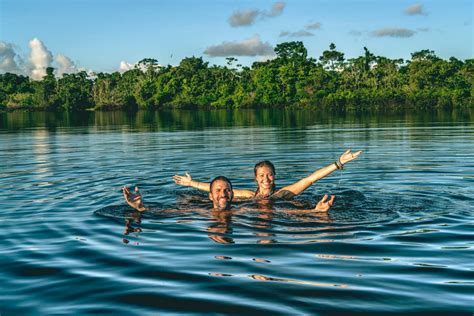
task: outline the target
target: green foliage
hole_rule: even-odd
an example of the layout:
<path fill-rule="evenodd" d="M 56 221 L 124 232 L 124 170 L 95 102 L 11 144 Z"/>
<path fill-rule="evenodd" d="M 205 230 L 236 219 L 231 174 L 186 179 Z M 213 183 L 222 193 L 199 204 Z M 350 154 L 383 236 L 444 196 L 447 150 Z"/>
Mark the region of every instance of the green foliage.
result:
<path fill-rule="evenodd" d="M 185 57 L 178 66 L 161 66 L 156 59 L 146 58 L 137 63 L 135 68 L 123 73 L 100 73 L 91 79 L 85 72 L 66 74 L 60 78 L 55 78 L 53 68 L 48 68 L 42 81 L 32 81 L 27 77 L 8 73 L 0 75 L 0 108 L 50 109 L 70 111 L 74 110 L 119 108 L 124 109 L 176 107 L 206 107 L 215 108 L 297 106 L 312 106 L 351 110 L 384 109 L 407 107 L 422 109 L 473 106 L 474 80 L 474 59 L 462 61 L 452 57 L 448 60 L 440 59 L 432 50 L 423 50 L 413 53 L 409 61 L 376 56 L 366 46 L 362 56 L 346 60 L 343 53 L 336 50 L 336 45 L 331 43 L 328 50 L 323 51 L 318 60 L 310 57 L 302 42 L 285 42 L 277 45 L 275 49 L 276 59 L 260 62 L 256 62 L 250 67 L 242 67 L 234 57 L 226 58 L 227 66 L 211 66 L 200 57 Z"/>
<path fill-rule="evenodd" d="M 337 69 L 344 61 L 344 53 L 337 51 L 334 43 L 331 43 L 329 49 L 330 50 L 325 50 L 322 55 L 319 59 L 325 68 L 329 69 L 333 71 Z"/>
<path fill-rule="evenodd" d="M 37 81 L 31 83 L 34 91 L 34 101 L 35 107 L 44 108 L 54 110 L 58 108 L 59 104 L 57 96 L 57 81 L 54 75 L 54 70 L 51 66 L 46 69 L 46 74 L 41 82 Z"/>
<path fill-rule="evenodd" d="M 18 75 L 10 73 L 0 74 L 0 106 L 4 107 L 8 106 L 11 107 L 15 104 L 20 104 L 20 101 L 14 101 L 15 95 L 31 94 L 32 89 L 29 85 L 29 78 L 25 76 Z M 23 97 L 18 96 L 19 99 L 22 99 Z"/>
<path fill-rule="evenodd" d="M 58 80 L 57 85 L 57 96 L 60 106 L 65 110 L 83 110 L 91 107 L 93 103 L 92 102 L 92 82 L 87 79 L 87 73 L 83 71 L 75 74 L 65 74 L 62 78 Z"/>
<path fill-rule="evenodd" d="M 277 55 L 278 62 L 285 64 L 291 63 L 294 64 L 301 64 L 307 61 L 307 51 L 302 42 L 300 40 L 295 42 L 288 42 L 282 43 L 277 45 L 274 50 Z"/>
<path fill-rule="evenodd" d="M 136 103 L 135 98 L 132 93 L 135 83 L 134 78 L 141 72 L 138 70 L 130 70 L 121 75 L 120 73 L 116 72 L 110 74 L 102 73 L 98 74 L 92 89 L 92 99 L 96 109 L 121 108 L 136 108 Z"/>

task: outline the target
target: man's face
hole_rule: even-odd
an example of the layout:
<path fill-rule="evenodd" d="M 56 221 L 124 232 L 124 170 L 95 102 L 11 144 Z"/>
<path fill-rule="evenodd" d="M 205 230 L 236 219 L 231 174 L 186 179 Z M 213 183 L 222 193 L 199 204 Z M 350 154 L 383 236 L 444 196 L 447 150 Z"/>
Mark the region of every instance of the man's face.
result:
<path fill-rule="evenodd" d="M 214 208 L 220 210 L 224 210 L 229 209 L 233 198 L 233 192 L 230 185 L 227 181 L 221 180 L 216 180 L 213 184 L 211 190 L 209 194 L 209 198 L 213 203 Z"/>

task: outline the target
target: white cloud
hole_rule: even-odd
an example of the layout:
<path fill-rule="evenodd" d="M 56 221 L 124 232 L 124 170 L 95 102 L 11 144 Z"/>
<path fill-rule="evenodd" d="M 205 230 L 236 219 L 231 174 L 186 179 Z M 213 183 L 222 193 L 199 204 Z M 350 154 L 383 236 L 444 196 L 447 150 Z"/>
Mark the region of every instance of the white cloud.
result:
<path fill-rule="evenodd" d="M 277 2 L 272 5 L 272 8 L 270 12 L 263 12 L 262 14 L 265 16 L 270 17 L 274 17 L 282 13 L 285 7 L 285 3 L 283 2 Z"/>
<path fill-rule="evenodd" d="M 20 69 L 20 65 L 19 65 L 22 61 L 15 51 L 13 45 L 2 41 L 0 41 L 0 73 L 4 73 L 8 72 L 12 73 L 21 74 L 24 72 Z"/>
<path fill-rule="evenodd" d="M 291 35 L 295 37 L 301 37 L 314 36 L 314 34 L 308 31 L 303 30 L 299 30 L 301 31 L 293 32 Z"/>
<path fill-rule="evenodd" d="M 119 72 L 125 72 L 129 70 L 134 69 L 134 68 L 136 64 L 132 64 L 125 61 L 121 61 L 119 67 Z"/>
<path fill-rule="evenodd" d="M 313 30 L 319 29 L 321 28 L 321 24 L 320 22 L 316 22 L 305 26 L 306 29 Z"/>
<path fill-rule="evenodd" d="M 35 38 L 29 42 L 29 46 L 31 50 L 29 59 L 31 70 L 30 77 L 35 80 L 41 80 L 45 76 L 46 72 L 46 68 L 51 66 L 52 59 L 52 55 L 50 51 L 46 47 L 43 42 L 36 38 Z"/>
<path fill-rule="evenodd" d="M 146 64 L 138 62 L 134 63 L 129 63 L 125 61 L 121 61 L 119 67 L 119 72 L 123 73 L 124 72 L 135 69 L 138 69 L 143 72 L 146 72 L 148 68 Z M 159 64 L 156 64 L 157 69 L 163 66 Z"/>
<path fill-rule="evenodd" d="M 427 13 L 425 12 L 422 4 L 416 4 L 409 7 L 404 10 L 404 13 L 408 15 L 427 15 Z"/>
<path fill-rule="evenodd" d="M 412 30 L 404 28 L 381 28 L 383 29 L 376 30 L 371 33 L 372 36 L 377 37 L 394 37 L 403 38 L 412 37 L 416 32 Z"/>
<path fill-rule="evenodd" d="M 304 27 L 305 29 L 293 32 L 291 31 L 281 31 L 280 35 L 278 36 L 283 37 L 307 37 L 314 36 L 314 33 L 313 33 L 307 30 L 318 30 L 322 27 L 320 22 L 314 22 L 309 24 Z"/>
<path fill-rule="evenodd" d="M 229 23 L 232 27 L 247 26 L 253 24 L 260 13 L 258 10 L 248 10 L 244 11 L 237 11 L 232 14 L 228 19 Z"/>
<path fill-rule="evenodd" d="M 314 36 L 314 34 L 308 31 L 304 30 L 302 30 L 295 32 L 283 31 L 280 33 L 280 37 L 305 37 Z"/>
<path fill-rule="evenodd" d="M 58 66 L 56 70 L 56 75 L 61 77 L 64 73 L 65 74 L 75 73 L 79 71 L 72 60 L 66 56 L 62 55 L 63 54 L 59 54 L 55 56 L 55 61 Z"/>
<path fill-rule="evenodd" d="M 78 68 L 70 58 L 61 54 L 57 54 L 53 59 L 53 55 L 42 41 L 37 38 L 33 38 L 29 43 L 30 51 L 27 64 L 22 57 L 16 53 L 13 45 L 11 44 L 0 41 L 0 73 L 8 72 L 30 76 L 29 77 L 34 80 L 41 80 L 45 76 L 47 67 L 55 67 L 55 75 L 59 77 L 67 73 L 76 73 L 82 71 L 86 71 L 90 76 L 94 73 L 91 69 Z"/>
<path fill-rule="evenodd" d="M 255 9 L 246 10 L 240 11 L 235 11 L 228 19 L 229 24 L 233 27 L 248 26 L 253 24 L 258 18 L 262 19 L 275 17 L 279 15 L 283 12 L 285 6 L 285 2 L 277 2 L 272 5 L 271 11 L 262 11 Z"/>
<path fill-rule="evenodd" d="M 430 28 L 426 27 L 421 27 L 417 29 L 418 31 L 423 32 L 430 32 L 431 30 Z"/>
<path fill-rule="evenodd" d="M 256 36 L 240 41 L 229 42 L 225 41 L 221 44 L 209 47 L 205 49 L 204 54 L 213 57 L 241 56 L 274 56 L 274 51 L 272 46 L 267 42 L 262 42 L 257 34 Z"/>

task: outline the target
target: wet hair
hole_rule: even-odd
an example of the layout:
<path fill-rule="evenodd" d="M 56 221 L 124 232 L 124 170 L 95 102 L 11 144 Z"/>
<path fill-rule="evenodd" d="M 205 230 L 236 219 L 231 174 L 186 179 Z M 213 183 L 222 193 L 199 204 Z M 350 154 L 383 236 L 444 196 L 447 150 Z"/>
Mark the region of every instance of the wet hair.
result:
<path fill-rule="evenodd" d="M 257 174 L 257 170 L 262 167 L 267 167 L 271 168 L 273 174 L 275 175 L 276 173 L 274 165 L 270 161 L 266 160 L 265 160 L 258 163 L 254 166 L 254 171 L 255 177 Z"/>
<path fill-rule="evenodd" d="M 224 176 L 218 176 L 214 178 L 210 183 L 210 191 L 212 191 L 212 189 L 214 182 L 218 181 L 219 180 L 227 182 L 230 186 L 231 190 L 233 189 L 231 181 L 226 177 Z"/>
<path fill-rule="evenodd" d="M 269 167 L 274 175 L 276 175 L 276 171 L 274 165 L 268 160 L 263 160 L 265 161 L 261 161 L 254 166 L 254 175 L 257 176 L 257 170 L 262 167 Z M 255 192 L 255 196 L 257 196 L 259 193 L 259 188 L 258 186 Z M 272 193 L 275 189 L 275 184 L 273 181 L 272 188 Z"/>

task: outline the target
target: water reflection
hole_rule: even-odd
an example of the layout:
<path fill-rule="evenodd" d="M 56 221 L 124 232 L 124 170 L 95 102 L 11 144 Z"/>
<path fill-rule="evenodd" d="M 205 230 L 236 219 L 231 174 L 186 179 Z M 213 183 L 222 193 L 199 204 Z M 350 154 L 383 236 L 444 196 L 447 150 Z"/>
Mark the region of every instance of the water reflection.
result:
<path fill-rule="evenodd" d="M 212 233 L 207 236 L 216 243 L 226 244 L 230 244 L 235 243 L 234 239 L 231 237 L 226 235 L 232 234 L 231 222 L 232 222 L 233 211 L 225 211 L 211 210 L 211 220 L 209 225 L 207 228 L 207 232 Z"/>
<path fill-rule="evenodd" d="M 86 113 L 83 119 L 68 113 L 14 113 L 1 115 L 0 158 L 0 186 L 9 198 L 1 200 L 2 246 L 2 314 L 58 314 L 65 305 L 75 314 L 123 313 L 124 308 L 135 314 L 219 313 L 260 314 L 296 314 L 313 315 L 325 310 L 330 314 L 375 314 L 384 309 L 398 314 L 409 313 L 425 314 L 434 310 L 447 314 L 468 314 L 472 309 L 473 277 L 472 254 L 474 130 L 471 117 L 437 113 L 358 117 L 350 114 L 326 116 L 315 111 L 292 113 L 219 114 L 190 114 L 185 118 L 158 113 Z M 179 172 L 194 171 L 197 178 L 206 180 L 212 174 L 228 174 L 240 188 L 254 187 L 252 166 L 262 158 L 277 162 L 281 184 L 304 175 L 325 163 L 330 156 L 346 146 L 366 150 L 361 161 L 333 177 L 320 182 L 301 196 L 301 200 L 313 205 L 323 193 L 336 194 L 335 206 L 325 218 L 288 212 L 305 208 L 303 204 L 235 203 L 235 213 L 212 214 L 206 197 L 175 186 L 170 178 Z M 158 204 L 156 213 L 140 214 L 121 204 L 118 185 L 141 185 L 150 201 Z M 36 135 L 48 144 L 34 148 Z M 45 173 L 36 172 L 37 167 L 49 168 Z M 91 212 L 100 208 L 99 216 L 91 216 Z M 39 181 L 36 175 L 49 175 Z M 174 130 L 178 125 L 189 130 Z"/>
<path fill-rule="evenodd" d="M 296 285 L 312 286 L 323 287 L 333 287 L 345 289 L 350 288 L 349 284 L 326 283 L 299 280 L 282 278 L 272 277 L 259 274 L 252 274 L 247 276 L 248 278 L 259 281 L 273 282 L 290 283 Z M 227 273 L 208 273 L 209 276 L 218 277 L 235 277 L 236 275 L 231 274 Z"/>
<path fill-rule="evenodd" d="M 272 277 L 261 275 L 255 274 L 253 275 L 249 275 L 249 277 L 255 280 L 263 281 L 278 282 L 291 283 L 301 285 L 308 285 L 322 287 L 332 287 L 345 288 L 349 288 L 349 285 L 345 284 L 340 284 L 320 283 L 308 281 L 305 281 L 290 279 Z"/>
<path fill-rule="evenodd" d="M 356 236 L 352 231 L 353 227 L 381 225 L 397 219 L 399 224 L 408 220 L 400 217 L 399 212 L 411 211 L 410 223 L 439 218 L 442 213 L 431 212 L 428 218 L 416 218 L 417 207 L 429 205 L 430 201 L 419 198 L 415 202 L 398 195 L 386 196 L 379 198 L 354 190 L 342 189 L 333 193 L 337 196 L 334 207 L 328 212 L 316 212 L 311 208 L 319 198 L 306 193 L 300 198 L 293 200 L 269 200 L 265 199 L 235 202 L 231 210 L 225 211 L 213 210 L 207 197 L 203 194 L 192 194 L 193 191 L 175 193 L 176 207 L 159 203 L 147 202 L 150 210 L 142 213 L 136 212 L 123 202 L 120 206 L 110 206 L 97 210 L 95 214 L 113 218 L 125 223 L 124 234 L 124 243 L 130 243 L 128 236 L 133 232 L 137 238 L 142 231 L 141 226 L 144 219 L 150 231 L 156 231 L 155 225 L 166 221 L 187 226 L 184 230 L 197 230 L 206 234 L 210 241 L 220 244 L 278 244 L 301 244 L 330 243 L 343 239 L 348 241 L 361 240 L 368 241 L 376 238 L 372 234 Z M 385 234 L 386 238 L 400 239 L 427 233 L 434 233 L 438 230 L 421 228 L 414 230 L 399 230 L 393 234 Z M 437 200 L 436 207 L 444 207 L 441 200 Z M 171 191 L 155 190 L 158 192 L 173 195 Z"/>
<path fill-rule="evenodd" d="M 234 243 L 233 237 L 228 236 L 232 234 L 232 229 L 231 225 L 232 221 L 232 217 L 235 210 L 222 211 L 197 208 L 193 208 L 188 205 L 187 209 L 153 209 L 149 212 L 140 212 L 130 209 L 131 213 L 124 219 L 125 223 L 124 235 L 126 236 L 132 233 L 136 233 L 137 235 L 143 231 L 140 226 L 142 222 L 142 216 L 145 215 L 151 219 L 156 218 L 164 214 L 167 216 L 177 217 L 192 214 L 201 220 L 205 219 L 207 226 L 206 230 L 208 233 L 208 238 L 217 243 L 226 244 Z M 191 220 L 183 220 L 177 219 L 175 223 L 182 224 L 188 224 L 194 222 Z M 128 244 L 130 241 L 124 237 L 123 242 Z"/>
<path fill-rule="evenodd" d="M 43 130 L 35 130 L 32 137 L 33 141 L 32 148 L 32 157 L 35 161 L 35 165 L 36 167 L 33 174 L 38 181 L 47 177 L 51 175 L 51 172 L 49 166 L 51 164 L 50 160 L 52 157 L 51 146 L 49 138 L 50 134 Z"/>
<path fill-rule="evenodd" d="M 245 127 L 249 126 L 260 127 L 276 126 L 298 128 L 302 128 L 319 124 L 332 126 L 340 124 L 352 124 L 359 125 L 369 128 L 373 126 L 378 126 L 382 123 L 401 121 L 408 123 L 415 122 L 419 125 L 424 123 L 429 124 L 435 121 L 440 122 L 456 122 L 458 125 L 460 121 L 470 122 L 474 116 L 474 109 L 436 110 L 427 112 L 401 111 L 390 113 L 368 112 L 362 113 L 325 111 L 318 109 L 250 109 L 224 110 L 172 110 L 128 112 L 124 111 L 104 112 L 57 112 L 25 112 L 21 111 L 0 113 L 0 129 L 13 131 L 22 129 L 43 127 L 49 131 L 54 131 L 58 128 L 71 127 L 89 127 L 96 131 L 112 127 L 148 131 L 173 130 L 197 130 L 209 128 L 236 127 Z"/>
<path fill-rule="evenodd" d="M 296 201 L 284 201 L 278 202 L 267 200 L 258 200 L 249 202 L 239 203 L 230 210 L 219 210 L 203 207 L 204 200 L 202 196 L 182 194 L 178 197 L 180 208 L 164 208 L 160 205 L 151 208 L 145 212 L 138 212 L 125 205 L 119 206 L 111 206 L 95 211 L 97 215 L 123 220 L 125 224 L 123 232 L 123 242 L 127 244 L 131 241 L 125 237 L 133 233 L 137 237 L 142 231 L 141 224 L 145 216 L 147 220 L 147 225 L 153 225 L 154 220 L 170 218 L 177 224 L 189 225 L 197 222 L 203 224 L 203 229 L 207 234 L 209 239 L 216 243 L 223 244 L 233 244 L 237 242 L 233 236 L 234 232 L 233 224 L 235 220 L 240 225 L 245 223 L 247 228 L 253 230 L 252 235 L 257 238 L 252 242 L 259 244 L 271 244 L 278 243 L 278 236 L 273 226 L 276 224 L 279 229 L 277 222 L 284 222 L 294 223 L 285 228 L 284 232 L 305 233 L 306 238 L 311 236 L 310 232 L 314 232 L 314 226 L 310 228 L 298 227 L 299 224 L 327 224 L 319 229 L 332 229 L 326 225 L 332 221 L 330 214 L 323 212 L 315 212 L 311 209 L 304 209 L 308 202 Z M 254 259 L 259 262 L 265 262 L 258 259 Z M 189 203 L 184 205 L 184 200 Z M 314 238 L 309 242 L 315 242 Z M 321 240 L 326 243 L 329 240 Z"/>

